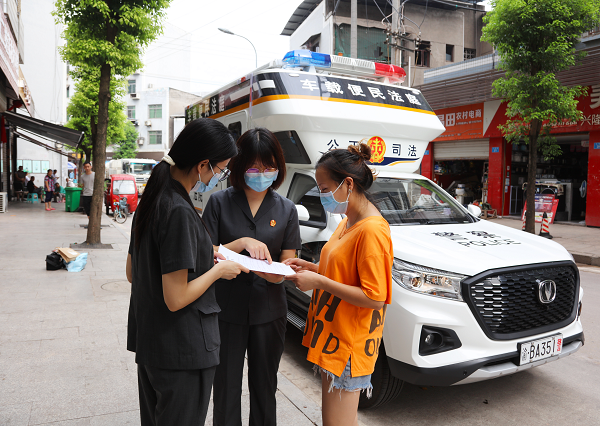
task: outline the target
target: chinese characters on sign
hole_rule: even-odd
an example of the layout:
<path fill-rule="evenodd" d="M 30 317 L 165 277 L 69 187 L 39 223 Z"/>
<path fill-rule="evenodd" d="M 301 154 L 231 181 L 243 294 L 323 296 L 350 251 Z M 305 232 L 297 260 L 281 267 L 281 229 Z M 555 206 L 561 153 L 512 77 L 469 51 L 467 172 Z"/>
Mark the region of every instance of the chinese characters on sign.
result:
<path fill-rule="evenodd" d="M 437 117 L 446 128 L 445 132 L 433 141 L 455 140 L 479 138 L 483 137 L 483 103 L 444 109 L 436 111 Z"/>

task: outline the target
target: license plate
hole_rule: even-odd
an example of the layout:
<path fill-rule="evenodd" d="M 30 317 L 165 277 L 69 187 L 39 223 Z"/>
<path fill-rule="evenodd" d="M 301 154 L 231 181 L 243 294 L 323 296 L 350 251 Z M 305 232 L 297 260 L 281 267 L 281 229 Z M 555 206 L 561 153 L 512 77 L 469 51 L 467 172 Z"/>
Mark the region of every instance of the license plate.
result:
<path fill-rule="evenodd" d="M 519 365 L 523 365 L 550 357 L 559 355 L 562 351 L 563 341 L 562 334 L 559 334 L 529 342 L 521 343 L 519 345 L 520 361 Z"/>

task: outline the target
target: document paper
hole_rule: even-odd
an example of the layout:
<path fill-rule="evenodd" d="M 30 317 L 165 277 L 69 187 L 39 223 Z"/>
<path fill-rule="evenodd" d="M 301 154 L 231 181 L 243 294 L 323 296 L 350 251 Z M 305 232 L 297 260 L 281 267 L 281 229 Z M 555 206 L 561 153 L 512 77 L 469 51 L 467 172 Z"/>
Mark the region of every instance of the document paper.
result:
<path fill-rule="evenodd" d="M 290 266 L 277 262 L 270 264 L 265 260 L 254 259 L 254 258 L 236 253 L 220 245 L 218 252 L 224 256 L 226 260 L 230 260 L 240 264 L 252 271 L 256 271 L 261 272 L 279 275 L 294 275 L 295 271 Z"/>

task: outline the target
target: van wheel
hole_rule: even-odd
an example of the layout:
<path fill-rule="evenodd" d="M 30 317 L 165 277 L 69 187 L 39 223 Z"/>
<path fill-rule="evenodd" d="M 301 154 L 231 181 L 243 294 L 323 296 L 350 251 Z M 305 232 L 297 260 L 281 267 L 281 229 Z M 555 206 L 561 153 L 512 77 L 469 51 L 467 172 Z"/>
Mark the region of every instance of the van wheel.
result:
<path fill-rule="evenodd" d="M 109 206 L 107 205 L 105 205 L 106 215 L 110 215 L 109 210 Z"/>
<path fill-rule="evenodd" d="M 404 381 L 397 378 L 392 375 L 388 365 L 387 358 L 383 343 L 380 346 L 379 354 L 371 380 L 373 388 L 371 399 L 367 398 L 366 392 L 361 392 L 359 402 L 359 409 L 371 409 L 385 404 L 398 396 L 403 386 Z"/>

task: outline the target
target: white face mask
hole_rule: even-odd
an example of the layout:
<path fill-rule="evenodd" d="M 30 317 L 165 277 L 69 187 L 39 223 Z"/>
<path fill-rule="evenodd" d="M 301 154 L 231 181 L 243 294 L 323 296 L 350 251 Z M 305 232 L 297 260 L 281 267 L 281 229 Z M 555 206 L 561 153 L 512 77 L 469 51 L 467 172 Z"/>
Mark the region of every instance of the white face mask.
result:
<path fill-rule="evenodd" d="M 195 186 L 193 187 L 191 192 L 201 192 L 199 193 L 207 192 L 211 190 L 215 187 L 219 180 L 219 175 L 217 175 L 214 171 L 212 167 L 209 162 L 210 169 L 213 174 L 208 184 L 204 184 L 201 179 L 201 175 L 200 174 L 198 175 L 199 179 Z"/>
<path fill-rule="evenodd" d="M 348 202 L 351 191 L 348 191 L 348 195 L 346 201 L 342 202 L 337 201 L 334 196 L 335 192 L 341 187 L 344 182 L 343 180 L 333 193 L 330 191 L 326 193 L 320 193 L 320 200 L 325 210 L 331 213 L 336 214 L 345 214 L 347 210 L 348 206 Z"/>

